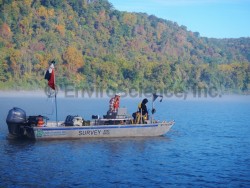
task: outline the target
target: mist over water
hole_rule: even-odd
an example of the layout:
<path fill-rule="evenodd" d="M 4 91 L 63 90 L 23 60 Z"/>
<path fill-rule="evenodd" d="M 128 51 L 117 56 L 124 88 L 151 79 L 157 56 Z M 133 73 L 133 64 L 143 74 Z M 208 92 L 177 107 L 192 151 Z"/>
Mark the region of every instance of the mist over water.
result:
<path fill-rule="evenodd" d="M 155 118 L 161 120 L 175 120 L 176 123 L 168 133 L 161 137 L 143 138 L 89 139 L 76 140 L 44 141 L 37 142 L 31 141 L 20 142 L 6 139 L 8 131 L 5 121 L 8 111 L 15 106 L 24 109 L 28 115 L 47 115 L 51 120 L 55 120 L 55 107 L 52 99 L 48 99 L 46 95 L 37 92 L 23 96 L 18 93 L 4 93 L 0 92 L 0 187 L 177 187 L 250 187 L 250 152 L 249 148 L 250 142 L 250 96 L 228 96 L 224 95 L 220 98 L 189 98 L 185 99 L 164 97 L 162 104 L 158 99 L 155 103 L 156 112 Z M 108 109 L 109 97 L 91 98 L 74 97 L 68 98 L 58 95 L 58 115 L 60 120 L 64 120 L 67 115 L 79 115 L 89 120 L 92 115 L 104 115 Z M 143 98 L 121 98 L 121 107 L 127 107 L 130 114 L 136 111 L 138 104 Z M 147 107 L 151 109 L 150 99 Z"/>
<path fill-rule="evenodd" d="M 119 93 L 122 99 L 134 99 L 139 100 L 145 98 L 152 99 L 152 92 L 145 92 L 136 90 L 131 92 L 120 91 L 112 90 L 100 90 L 88 91 L 84 90 L 76 89 L 72 87 L 65 90 L 57 90 L 57 98 L 78 99 L 107 99 L 112 97 L 116 94 Z M 176 91 L 160 91 L 155 93 L 163 96 L 164 100 L 218 100 L 222 101 L 227 100 L 249 100 L 249 95 L 225 94 L 218 91 L 213 91 L 212 87 L 211 91 L 207 90 L 198 90 L 178 92 Z M 0 97 L 28 97 L 49 98 L 54 98 L 55 94 L 54 90 L 47 91 L 48 88 L 43 89 L 45 90 L 29 91 L 0 91 Z"/>

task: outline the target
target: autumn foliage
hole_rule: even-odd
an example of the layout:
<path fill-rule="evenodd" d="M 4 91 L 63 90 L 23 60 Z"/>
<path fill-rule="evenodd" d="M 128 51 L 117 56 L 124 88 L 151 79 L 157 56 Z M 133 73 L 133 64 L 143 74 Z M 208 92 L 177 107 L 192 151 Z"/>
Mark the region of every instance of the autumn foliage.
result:
<path fill-rule="evenodd" d="M 226 39 L 216 39 L 201 37 L 198 32 L 188 31 L 186 26 L 180 26 L 174 22 L 142 13 L 119 12 L 106 0 L 39 0 L 35 1 L 29 0 L 9 0 L 0 2 L 0 89 L 42 89 L 46 84 L 43 79 L 44 73 L 48 66 L 50 61 L 55 60 L 56 66 L 57 84 L 62 87 L 69 83 L 73 84 L 77 87 L 90 89 L 94 87 L 106 89 L 127 90 L 131 88 L 152 88 L 152 90 L 187 91 L 194 87 L 206 88 L 215 86 L 225 92 L 240 92 L 249 93 L 250 87 L 250 38 Z"/>
<path fill-rule="evenodd" d="M 84 63 L 83 60 L 83 56 L 81 52 L 82 51 L 77 50 L 74 46 L 69 46 L 71 47 L 67 47 L 66 51 L 63 54 L 63 58 L 66 68 L 67 66 L 68 71 L 74 74 L 78 72 L 79 69 L 83 67 Z"/>

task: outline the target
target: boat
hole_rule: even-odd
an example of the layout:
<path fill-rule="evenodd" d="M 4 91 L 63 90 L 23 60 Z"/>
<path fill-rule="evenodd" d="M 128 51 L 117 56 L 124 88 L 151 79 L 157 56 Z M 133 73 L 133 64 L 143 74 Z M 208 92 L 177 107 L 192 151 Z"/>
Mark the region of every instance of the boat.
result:
<path fill-rule="evenodd" d="M 6 122 L 8 126 L 9 133 L 8 138 L 15 139 L 30 139 L 37 140 L 60 139 L 92 138 L 117 137 L 135 137 L 158 136 L 166 134 L 174 124 L 174 121 L 167 122 L 162 120 L 162 122 L 154 120 L 153 115 L 155 113 L 154 102 L 158 97 L 161 97 L 160 103 L 164 97 L 162 95 L 152 94 L 152 111 L 151 120 L 150 120 L 138 112 L 134 117 L 128 115 L 126 108 L 120 108 L 116 111 L 109 111 L 102 118 L 97 115 L 92 115 L 92 119 L 86 122 L 82 117 L 69 115 L 66 117 L 65 121 L 58 121 L 57 110 L 57 105 L 55 71 L 55 61 L 53 60 L 45 74 L 45 79 L 48 80 L 49 91 L 53 91 L 48 93 L 48 97 L 52 97 L 54 92 L 56 115 L 56 122 L 48 121 L 47 117 L 39 115 L 31 116 L 26 116 L 26 112 L 22 108 L 15 107 L 10 110 L 6 119 Z"/>
<path fill-rule="evenodd" d="M 86 122 L 82 117 L 69 115 L 66 117 L 65 121 L 50 121 L 47 117 L 39 115 L 31 116 L 26 116 L 26 112 L 22 109 L 17 107 L 15 107 L 10 110 L 6 119 L 6 122 L 8 126 L 9 133 L 8 138 L 13 139 L 25 139 L 40 140 L 63 139 L 95 138 L 120 137 L 148 137 L 165 135 L 171 128 L 174 124 L 174 121 L 157 121 L 153 119 L 153 117 L 149 120 L 141 121 L 140 118 L 138 122 L 131 116 L 126 113 L 127 109 L 125 108 L 119 108 L 117 113 L 114 115 L 99 117 L 98 115 L 92 115 L 92 119 Z"/>

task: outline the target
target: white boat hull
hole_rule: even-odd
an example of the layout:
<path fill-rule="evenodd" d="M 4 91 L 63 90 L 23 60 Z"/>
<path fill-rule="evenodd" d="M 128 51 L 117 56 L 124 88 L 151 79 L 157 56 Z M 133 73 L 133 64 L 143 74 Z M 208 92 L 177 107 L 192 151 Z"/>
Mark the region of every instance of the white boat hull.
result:
<path fill-rule="evenodd" d="M 134 124 L 126 125 L 109 125 L 87 126 L 73 126 L 69 127 L 65 126 L 59 126 L 33 127 L 34 134 L 34 138 L 37 140 L 58 139 L 66 139 L 89 138 L 93 138 L 116 137 L 139 137 L 160 136 L 166 134 L 170 129 L 173 126 L 174 122 L 166 122 L 150 124 L 142 124 L 132 125 Z"/>

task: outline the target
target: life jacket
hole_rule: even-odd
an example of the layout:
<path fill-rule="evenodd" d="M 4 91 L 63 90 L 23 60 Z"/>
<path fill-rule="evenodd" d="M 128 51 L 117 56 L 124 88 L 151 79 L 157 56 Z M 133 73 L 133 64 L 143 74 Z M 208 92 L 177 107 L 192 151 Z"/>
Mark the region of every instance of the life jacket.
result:
<path fill-rule="evenodd" d="M 116 111 L 119 107 L 120 100 L 115 98 L 116 97 L 114 97 L 110 99 L 109 106 L 109 110 L 112 111 Z"/>
<path fill-rule="evenodd" d="M 141 108 L 141 104 L 143 103 L 139 103 L 138 106 L 138 107 L 139 112 Z"/>
<path fill-rule="evenodd" d="M 148 119 L 148 118 L 147 114 L 144 115 L 140 115 L 142 114 L 138 111 L 137 113 L 136 111 L 135 118 L 135 122 L 136 124 L 143 123 Z M 142 123 L 141 121 L 142 119 Z"/>
<path fill-rule="evenodd" d="M 119 107 L 119 99 L 116 99 L 114 102 L 114 109 L 118 109 Z"/>
<path fill-rule="evenodd" d="M 43 117 L 42 116 L 38 116 L 38 120 L 37 125 L 38 127 L 42 127 L 44 124 Z"/>
<path fill-rule="evenodd" d="M 142 103 L 139 103 L 138 106 L 138 112 L 136 114 L 136 123 L 139 123 L 142 118 L 142 121 L 144 121 L 140 123 L 142 123 L 146 120 L 148 119 L 148 115 L 147 114 L 141 115 L 142 111 Z"/>

